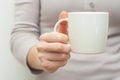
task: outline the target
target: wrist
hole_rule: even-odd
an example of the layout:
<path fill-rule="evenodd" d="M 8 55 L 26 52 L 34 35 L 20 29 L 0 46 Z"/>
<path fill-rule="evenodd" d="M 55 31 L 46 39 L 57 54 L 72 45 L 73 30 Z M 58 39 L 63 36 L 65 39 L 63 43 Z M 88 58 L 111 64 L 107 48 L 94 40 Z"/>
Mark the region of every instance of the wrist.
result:
<path fill-rule="evenodd" d="M 29 53 L 28 51 L 27 60 L 26 58 L 27 65 L 30 69 L 35 70 L 42 70 L 40 67 L 40 65 L 38 57 L 38 52 L 36 47 L 34 45 L 31 49 L 30 47 Z"/>

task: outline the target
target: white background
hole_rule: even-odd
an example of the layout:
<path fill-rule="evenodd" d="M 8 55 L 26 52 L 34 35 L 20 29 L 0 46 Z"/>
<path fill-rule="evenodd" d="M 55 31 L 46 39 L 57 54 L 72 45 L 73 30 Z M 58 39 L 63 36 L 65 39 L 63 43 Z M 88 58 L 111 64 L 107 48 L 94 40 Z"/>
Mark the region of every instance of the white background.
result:
<path fill-rule="evenodd" d="M 14 16 L 14 0 L 0 0 L 0 80 L 34 80 L 34 78 L 21 64 L 16 61 L 16 60 L 12 55 L 10 51 L 10 47 L 9 43 L 10 37 L 10 33 L 13 26 Z"/>

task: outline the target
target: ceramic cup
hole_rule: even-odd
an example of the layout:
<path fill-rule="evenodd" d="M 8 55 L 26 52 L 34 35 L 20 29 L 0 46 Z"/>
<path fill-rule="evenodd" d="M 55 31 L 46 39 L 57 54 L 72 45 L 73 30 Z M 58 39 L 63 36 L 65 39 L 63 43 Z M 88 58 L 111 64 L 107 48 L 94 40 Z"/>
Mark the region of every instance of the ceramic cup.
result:
<path fill-rule="evenodd" d="M 61 22 L 66 21 L 68 22 L 68 27 L 67 29 L 69 38 L 69 42 L 72 48 L 72 52 L 77 53 L 101 53 L 105 51 L 107 40 L 108 31 L 109 19 L 109 13 L 107 12 L 69 12 L 68 14 L 68 18 L 61 19 L 56 23 L 54 27 L 54 31 L 57 31 L 58 26 Z"/>

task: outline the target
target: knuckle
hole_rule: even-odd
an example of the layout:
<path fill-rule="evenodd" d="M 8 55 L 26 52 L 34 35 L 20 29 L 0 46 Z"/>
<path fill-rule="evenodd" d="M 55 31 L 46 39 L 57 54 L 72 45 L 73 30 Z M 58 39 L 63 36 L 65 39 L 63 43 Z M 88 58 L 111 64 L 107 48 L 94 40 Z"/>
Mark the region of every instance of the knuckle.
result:
<path fill-rule="evenodd" d="M 50 68 L 49 67 L 49 64 L 47 63 L 43 63 L 43 67 L 46 69 Z"/>
<path fill-rule="evenodd" d="M 43 59 L 44 58 L 43 54 L 39 53 L 41 54 L 38 54 L 39 59 Z"/>
<path fill-rule="evenodd" d="M 61 56 L 62 60 L 66 60 L 68 56 L 66 55 L 68 54 L 62 54 Z"/>
<path fill-rule="evenodd" d="M 57 44 L 56 47 L 58 51 L 62 51 L 63 49 L 63 45 L 61 44 Z"/>
<path fill-rule="evenodd" d="M 42 53 L 39 53 L 38 55 L 38 59 L 39 58 L 41 62 L 45 62 L 43 63 L 43 67 L 44 65 L 47 66 L 47 64 L 44 64 L 47 62 L 44 60 L 47 60 L 47 58 L 46 54 Z"/>
<path fill-rule="evenodd" d="M 48 70 L 49 73 L 53 73 L 53 72 L 57 71 L 58 68 L 55 68 L 57 69 Z"/>
<path fill-rule="evenodd" d="M 67 64 L 67 60 L 65 60 L 64 62 L 63 60 L 62 66 L 65 66 Z"/>
<path fill-rule="evenodd" d="M 45 51 L 46 49 L 46 43 L 42 41 L 41 41 L 39 45 L 38 46 L 38 50 L 41 51 Z"/>
<path fill-rule="evenodd" d="M 44 51 L 45 49 L 42 45 L 38 47 L 39 52 L 40 51 Z"/>
<path fill-rule="evenodd" d="M 66 46 L 67 50 L 67 53 L 70 53 L 71 51 L 71 46 L 67 44 Z"/>
<path fill-rule="evenodd" d="M 45 63 L 43 66 L 46 70 L 51 71 L 52 71 L 56 68 L 54 66 L 49 64 L 50 63 Z"/>

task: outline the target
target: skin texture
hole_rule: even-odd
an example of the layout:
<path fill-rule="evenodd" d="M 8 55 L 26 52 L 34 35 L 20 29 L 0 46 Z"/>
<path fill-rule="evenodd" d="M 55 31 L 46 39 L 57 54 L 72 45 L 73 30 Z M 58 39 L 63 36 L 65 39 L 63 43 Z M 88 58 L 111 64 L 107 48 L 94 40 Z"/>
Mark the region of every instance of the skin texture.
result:
<path fill-rule="evenodd" d="M 40 39 L 40 43 L 34 46 L 29 50 L 27 58 L 27 62 L 29 67 L 34 69 L 43 70 L 47 72 L 53 72 L 55 71 L 66 64 L 68 59 L 70 58 L 70 54 L 71 48 L 69 44 L 67 44 L 67 43 L 69 39 L 67 35 L 67 22 L 63 22 L 59 24 L 58 31 L 56 32 L 52 32 L 46 33 L 41 35 L 39 39 Z M 69 16 L 68 15 L 67 12 L 63 11 L 62 11 L 59 16 L 59 19 L 65 18 Z"/>

